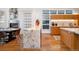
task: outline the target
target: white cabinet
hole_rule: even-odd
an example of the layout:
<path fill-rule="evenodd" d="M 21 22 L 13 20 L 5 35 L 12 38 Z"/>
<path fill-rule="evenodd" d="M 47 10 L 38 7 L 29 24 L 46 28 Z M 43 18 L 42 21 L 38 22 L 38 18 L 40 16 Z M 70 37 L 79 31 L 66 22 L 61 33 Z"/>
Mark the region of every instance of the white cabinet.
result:
<path fill-rule="evenodd" d="M 19 8 L 18 11 L 18 16 L 20 21 L 20 25 L 21 29 L 27 28 L 26 29 L 32 28 L 32 9 L 26 8 Z"/>

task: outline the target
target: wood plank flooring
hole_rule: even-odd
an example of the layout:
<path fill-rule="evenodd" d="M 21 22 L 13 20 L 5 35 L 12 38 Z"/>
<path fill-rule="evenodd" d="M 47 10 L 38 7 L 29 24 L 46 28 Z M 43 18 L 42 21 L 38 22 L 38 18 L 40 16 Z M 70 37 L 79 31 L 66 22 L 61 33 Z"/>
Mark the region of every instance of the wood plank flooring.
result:
<path fill-rule="evenodd" d="M 38 49 L 34 48 L 30 49 L 32 48 L 24 48 L 26 49 L 22 48 L 21 43 L 18 35 L 17 37 L 18 38 L 6 44 L 2 45 L 0 45 L 0 51 L 61 51 L 60 44 L 60 40 L 55 40 L 55 38 L 49 34 L 42 34 L 40 41 L 41 39 L 40 43 L 41 41 L 41 48 Z"/>
<path fill-rule="evenodd" d="M 49 34 L 42 34 L 42 49 L 40 50 L 49 51 L 59 51 L 60 49 L 60 41 L 59 40 L 55 40 L 54 37 Z"/>

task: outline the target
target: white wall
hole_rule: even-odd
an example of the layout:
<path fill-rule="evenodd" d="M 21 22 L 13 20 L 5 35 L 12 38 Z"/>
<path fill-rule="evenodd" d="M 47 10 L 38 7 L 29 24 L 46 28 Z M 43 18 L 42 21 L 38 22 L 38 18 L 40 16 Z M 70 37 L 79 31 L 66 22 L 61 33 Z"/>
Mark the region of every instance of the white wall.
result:
<path fill-rule="evenodd" d="M 9 28 L 9 9 L 7 8 L 0 8 L 0 11 L 3 11 L 3 15 L 1 19 L 0 17 L 0 28 Z"/>

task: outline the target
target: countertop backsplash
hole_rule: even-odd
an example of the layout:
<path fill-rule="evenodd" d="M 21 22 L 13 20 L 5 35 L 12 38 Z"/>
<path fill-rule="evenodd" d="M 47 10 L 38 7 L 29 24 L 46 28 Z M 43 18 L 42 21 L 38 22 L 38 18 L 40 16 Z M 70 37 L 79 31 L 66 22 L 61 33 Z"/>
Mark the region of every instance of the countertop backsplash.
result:
<path fill-rule="evenodd" d="M 0 21 L 0 28 L 9 28 L 9 22 L 7 21 Z"/>
<path fill-rule="evenodd" d="M 51 27 L 53 22 L 53 24 L 57 24 L 57 26 L 68 26 L 69 27 L 74 26 L 74 20 L 52 20 L 51 23 Z"/>

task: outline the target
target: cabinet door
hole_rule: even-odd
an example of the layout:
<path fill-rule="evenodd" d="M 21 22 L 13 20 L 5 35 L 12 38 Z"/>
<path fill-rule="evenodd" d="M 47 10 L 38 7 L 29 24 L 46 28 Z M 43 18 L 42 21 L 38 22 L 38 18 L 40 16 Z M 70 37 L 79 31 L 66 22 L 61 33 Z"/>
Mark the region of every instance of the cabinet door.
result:
<path fill-rule="evenodd" d="M 74 46 L 76 51 L 79 51 L 79 35 L 75 34 L 75 38 L 74 42 L 75 40 L 75 45 Z"/>
<path fill-rule="evenodd" d="M 71 49 L 74 49 L 74 41 L 73 43 L 74 37 L 74 33 L 70 32 L 67 32 L 65 42 L 67 46 Z"/>
<path fill-rule="evenodd" d="M 59 35 L 60 33 L 60 28 L 58 27 L 52 27 L 51 30 L 51 34 L 54 35 Z"/>
<path fill-rule="evenodd" d="M 64 45 L 68 47 L 69 50 L 74 50 L 74 43 L 75 45 L 74 40 L 74 33 L 72 32 L 67 31 L 63 30 L 61 30 L 61 40 L 64 44 Z"/>
<path fill-rule="evenodd" d="M 23 29 L 28 29 L 32 28 L 32 22 L 33 18 L 31 17 L 33 17 L 32 12 L 33 14 L 33 10 L 29 8 L 19 8 L 18 11 L 18 15 L 20 22 L 20 28 Z"/>

